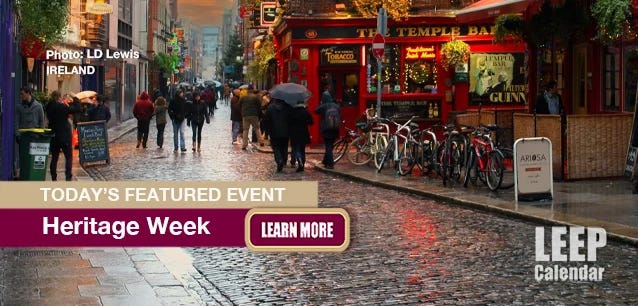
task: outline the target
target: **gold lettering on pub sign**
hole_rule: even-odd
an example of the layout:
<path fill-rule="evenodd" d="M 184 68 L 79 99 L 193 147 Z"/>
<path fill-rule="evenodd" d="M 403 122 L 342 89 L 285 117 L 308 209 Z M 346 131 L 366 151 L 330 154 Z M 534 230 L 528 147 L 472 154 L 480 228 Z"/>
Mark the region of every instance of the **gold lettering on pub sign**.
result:
<path fill-rule="evenodd" d="M 407 47 L 406 49 L 407 53 L 405 58 L 408 60 L 429 59 L 433 59 L 436 57 L 435 50 L 434 46 L 426 47 L 419 46 L 417 47 Z"/>
<path fill-rule="evenodd" d="M 386 34 L 387 37 L 425 37 L 448 36 L 475 35 L 494 35 L 494 26 L 483 25 L 481 26 L 469 26 L 465 27 L 455 26 L 441 26 L 419 27 L 405 27 L 389 28 Z M 372 38 L 376 33 L 376 28 L 357 28 L 356 32 L 359 38 L 365 38 L 367 37 Z"/>
<path fill-rule="evenodd" d="M 338 65 L 349 64 L 358 64 L 358 59 L 357 55 L 354 50 L 350 49 L 336 49 L 333 47 L 325 48 L 321 49 L 321 53 L 322 53 L 325 59 L 327 64 L 334 64 Z"/>

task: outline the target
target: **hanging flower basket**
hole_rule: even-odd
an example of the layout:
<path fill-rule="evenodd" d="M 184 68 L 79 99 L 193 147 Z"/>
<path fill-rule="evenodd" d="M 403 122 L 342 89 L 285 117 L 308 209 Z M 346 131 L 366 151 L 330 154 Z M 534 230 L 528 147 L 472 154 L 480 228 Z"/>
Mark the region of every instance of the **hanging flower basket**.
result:
<path fill-rule="evenodd" d="M 495 23 L 494 38 L 493 38 L 495 42 L 500 42 L 504 41 L 509 37 L 519 40 L 521 40 L 524 38 L 525 28 L 525 22 L 521 15 L 515 14 L 506 14 L 500 16 L 496 18 Z"/>
<path fill-rule="evenodd" d="M 469 59 L 470 53 L 470 46 L 466 43 L 462 41 L 458 40 L 452 40 L 442 45 L 440 53 L 441 57 L 441 61 L 443 68 L 449 71 L 454 69 L 457 64 L 467 63 Z"/>

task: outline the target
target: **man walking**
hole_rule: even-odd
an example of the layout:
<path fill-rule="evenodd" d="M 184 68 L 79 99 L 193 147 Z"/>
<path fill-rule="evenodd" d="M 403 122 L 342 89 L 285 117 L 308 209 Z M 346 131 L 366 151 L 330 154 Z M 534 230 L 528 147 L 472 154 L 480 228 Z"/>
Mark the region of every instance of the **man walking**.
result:
<path fill-rule="evenodd" d="M 282 100 L 274 99 L 273 98 L 266 111 L 265 117 L 269 131 L 271 147 L 272 147 L 277 168 L 277 172 L 281 172 L 286 162 L 288 149 L 288 145 L 290 133 L 289 128 L 289 119 L 292 107 Z M 244 130 L 244 139 L 247 139 L 247 135 Z"/>
<path fill-rule="evenodd" d="M 242 150 L 247 150 L 249 129 L 252 125 L 253 132 L 260 138 L 261 134 L 259 126 L 259 115 L 261 107 L 261 100 L 258 95 L 257 96 L 258 91 L 254 91 L 252 85 L 250 85 L 248 93 L 240 98 L 240 103 L 242 111 L 243 121 L 243 137 Z"/>
<path fill-rule="evenodd" d="M 49 123 L 49 127 L 53 130 L 54 136 L 51 141 L 50 151 L 51 155 L 50 170 L 51 177 L 53 181 L 57 181 L 57 167 L 60 151 L 64 154 L 65 160 L 65 171 L 66 181 L 72 181 L 72 156 L 71 133 L 71 126 L 68 119 L 68 115 L 79 111 L 80 103 L 73 103 L 72 105 L 78 109 L 73 109 L 61 99 L 61 95 L 58 91 L 54 91 L 51 95 L 53 101 L 47 106 L 47 116 Z"/>
<path fill-rule="evenodd" d="M 136 148 L 140 148 L 140 143 L 145 150 L 147 147 L 148 135 L 149 131 L 150 121 L 154 113 L 154 107 L 147 93 L 144 91 L 136 102 L 134 106 L 133 111 L 134 116 L 138 121 L 137 144 Z"/>
<path fill-rule="evenodd" d="M 174 152 L 177 152 L 180 146 L 182 152 L 186 152 L 184 130 L 184 124 L 186 113 L 186 101 L 184 97 L 185 95 L 184 91 L 180 89 L 175 96 L 175 97 L 169 104 L 168 110 L 169 116 L 172 121 L 173 130 L 174 146 Z"/>

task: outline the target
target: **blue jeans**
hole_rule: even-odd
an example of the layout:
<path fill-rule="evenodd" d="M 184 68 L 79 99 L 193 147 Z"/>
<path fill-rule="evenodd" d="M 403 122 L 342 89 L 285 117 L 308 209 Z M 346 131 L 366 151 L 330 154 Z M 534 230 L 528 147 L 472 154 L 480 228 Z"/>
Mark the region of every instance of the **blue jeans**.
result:
<path fill-rule="evenodd" d="M 242 122 L 240 121 L 232 121 L 232 141 L 234 142 L 238 140 L 239 132 L 240 128 L 241 130 Z"/>
<path fill-rule="evenodd" d="M 179 139 L 181 142 L 181 150 L 185 150 L 186 146 L 185 146 L 184 125 L 184 121 L 179 122 L 173 121 L 172 120 L 173 130 L 174 149 L 178 149 L 179 146 L 180 148 L 180 142 L 178 142 L 178 131 L 179 133 Z"/>

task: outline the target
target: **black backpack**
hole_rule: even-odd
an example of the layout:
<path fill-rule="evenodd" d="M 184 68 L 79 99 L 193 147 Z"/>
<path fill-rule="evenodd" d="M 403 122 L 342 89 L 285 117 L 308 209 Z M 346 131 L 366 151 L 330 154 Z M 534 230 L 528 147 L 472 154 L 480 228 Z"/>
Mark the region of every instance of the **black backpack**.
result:
<path fill-rule="evenodd" d="M 340 111 L 338 107 L 331 107 L 326 110 L 324 117 L 324 126 L 326 130 L 337 130 L 340 128 L 341 120 Z"/>

